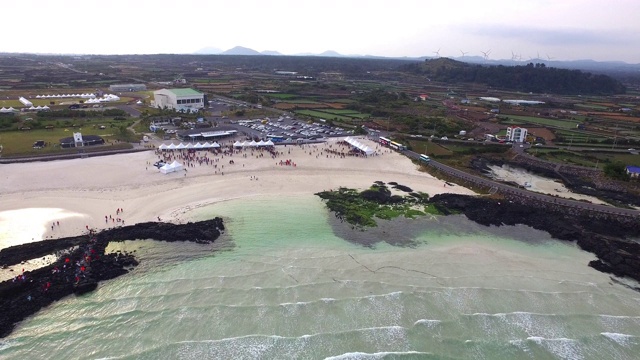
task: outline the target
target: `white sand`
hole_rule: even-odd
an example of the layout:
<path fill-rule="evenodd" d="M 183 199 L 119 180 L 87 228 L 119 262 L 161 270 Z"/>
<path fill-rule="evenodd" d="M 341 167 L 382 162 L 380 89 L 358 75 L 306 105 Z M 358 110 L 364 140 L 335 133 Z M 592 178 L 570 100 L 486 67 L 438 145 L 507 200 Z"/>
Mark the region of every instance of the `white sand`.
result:
<path fill-rule="evenodd" d="M 247 159 L 240 154 L 220 159 L 216 175 L 212 165 L 189 167 L 187 172 L 162 174 L 151 164 L 159 158 L 153 151 L 139 153 L 46 162 L 0 165 L 0 228 L 15 228 L 0 238 L 0 247 L 38 240 L 38 234 L 45 238 L 76 235 L 90 228 L 101 229 L 121 224 L 105 221 L 105 215 L 122 218 L 126 225 L 155 220 L 159 217 L 164 221 L 181 222 L 187 219 L 186 212 L 196 207 L 231 199 L 267 194 L 281 195 L 284 202 L 289 194 L 309 194 L 342 186 L 362 189 L 370 186 L 374 181 L 395 182 L 432 195 L 444 192 L 474 194 L 471 190 L 458 186 L 444 186 L 444 182 L 418 169 L 408 158 L 387 149 L 380 148 L 381 155 L 367 158 L 352 157 L 342 158 L 326 158 L 326 153 L 319 155 L 321 150 L 331 144 L 335 148 L 335 141 L 325 144 L 307 145 L 303 148 L 296 146 L 277 146 L 276 149 L 285 154 L 273 160 L 268 154 L 260 158 L 250 156 L 250 150 L 246 150 Z M 14 224 L 23 224 L 26 215 L 32 223 L 31 232 L 19 232 Z M 34 209 L 55 209 L 48 212 L 29 215 L 13 210 Z M 290 158 L 297 166 L 280 166 L 275 163 Z M 370 147 L 377 148 L 376 143 L 363 139 Z M 116 208 L 122 208 L 125 212 L 116 216 Z M 51 227 L 52 221 L 60 221 L 60 226 Z M 228 164 L 231 159 L 235 161 L 234 165 Z M 18 236 L 22 239 L 7 238 Z"/>

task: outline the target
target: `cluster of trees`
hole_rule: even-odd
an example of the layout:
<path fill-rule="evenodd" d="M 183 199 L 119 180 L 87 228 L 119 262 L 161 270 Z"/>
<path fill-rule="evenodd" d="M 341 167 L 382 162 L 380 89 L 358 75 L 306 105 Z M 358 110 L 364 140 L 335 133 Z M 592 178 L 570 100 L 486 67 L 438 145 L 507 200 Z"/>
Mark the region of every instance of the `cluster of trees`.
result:
<path fill-rule="evenodd" d="M 570 70 L 547 67 L 544 63 L 530 63 L 524 66 L 486 66 L 464 63 L 448 59 L 438 59 L 434 60 L 427 60 L 423 63 L 408 64 L 400 67 L 405 71 L 426 76 L 432 80 L 451 83 L 480 83 L 493 87 L 526 92 L 565 94 L 611 95 L 625 93 L 626 89 L 620 82 L 606 75 L 596 75 L 578 70 Z"/>
<path fill-rule="evenodd" d="M 13 114 L 3 114 L 1 115 L 0 116 L 0 129 L 5 129 L 12 128 L 14 124 L 18 122 L 19 118 Z"/>
<path fill-rule="evenodd" d="M 607 163 L 603 169 L 605 176 L 617 180 L 625 181 L 629 181 L 630 178 L 626 171 L 626 165 L 621 162 L 616 161 L 616 162 Z"/>

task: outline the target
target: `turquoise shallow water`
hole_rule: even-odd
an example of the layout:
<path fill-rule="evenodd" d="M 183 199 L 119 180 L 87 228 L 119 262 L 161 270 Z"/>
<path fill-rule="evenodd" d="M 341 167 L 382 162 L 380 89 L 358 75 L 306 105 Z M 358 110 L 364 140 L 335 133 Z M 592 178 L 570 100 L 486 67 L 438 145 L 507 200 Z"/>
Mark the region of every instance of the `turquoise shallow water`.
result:
<path fill-rule="evenodd" d="M 102 284 L 96 292 L 78 298 L 68 297 L 23 323 L 9 338 L 0 341 L 0 358 L 13 359 L 63 358 L 70 359 L 329 359 L 635 359 L 640 351 L 640 294 L 610 282 L 609 277 L 585 266 L 592 257 L 571 244 L 550 240 L 547 234 L 524 227 L 484 228 L 459 217 L 434 218 L 385 224 L 375 231 L 360 233 L 336 221 L 319 200 L 312 196 L 287 198 L 262 197 L 225 202 L 192 211 L 194 220 L 224 215 L 228 233 L 214 246 L 146 242 L 126 243 L 118 246 L 136 250 L 143 263 L 133 273 Z M 412 246 L 394 246 L 376 240 L 395 240 Z M 358 245 L 365 239 L 374 246 Z"/>

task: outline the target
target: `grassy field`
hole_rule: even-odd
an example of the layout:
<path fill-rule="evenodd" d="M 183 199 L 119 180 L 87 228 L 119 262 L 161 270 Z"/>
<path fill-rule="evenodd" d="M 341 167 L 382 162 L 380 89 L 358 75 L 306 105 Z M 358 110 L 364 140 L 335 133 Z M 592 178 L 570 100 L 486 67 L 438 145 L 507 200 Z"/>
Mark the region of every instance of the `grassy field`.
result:
<path fill-rule="evenodd" d="M 437 143 L 424 141 L 412 140 L 408 142 L 411 147 L 413 151 L 435 157 L 440 156 L 450 156 L 454 152 L 442 146 Z"/>
<path fill-rule="evenodd" d="M 345 115 L 356 114 L 360 114 L 360 113 L 354 110 L 344 109 L 326 109 L 328 110 L 323 110 L 323 112 L 332 113 L 330 114 Z"/>
<path fill-rule="evenodd" d="M 508 119 L 513 120 L 513 123 L 520 124 L 534 124 L 546 126 L 551 126 L 564 129 L 575 129 L 579 122 L 575 120 L 566 120 L 552 119 L 533 117 L 529 116 L 507 115 Z M 507 123 L 507 121 L 502 121 L 503 123 Z"/>
<path fill-rule="evenodd" d="M 531 155 L 539 157 L 546 160 L 558 163 L 574 164 L 589 167 L 596 167 L 601 168 L 608 162 L 620 161 L 626 165 L 631 165 L 640 166 L 640 155 L 636 155 L 628 153 L 591 152 L 577 152 L 565 150 L 549 149 L 532 149 L 528 151 Z"/>
<path fill-rule="evenodd" d="M 591 104 L 575 104 L 574 106 L 581 108 L 589 109 L 602 110 L 606 110 L 607 108 L 606 106 Z"/>
<path fill-rule="evenodd" d="M 320 110 L 316 109 L 312 109 L 318 112 L 325 113 L 329 117 L 333 119 L 336 115 L 338 116 L 351 118 L 358 119 L 366 119 L 370 117 L 370 114 L 361 113 L 354 110 L 342 109 L 324 109 Z"/>
<path fill-rule="evenodd" d="M 51 129 L 34 129 L 26 131 L 17 130 L 0 132 L 0 143 L 3 147 L 2 156 L 25 155 L 34 155 L 46 153 L 55 153 L 69 151 L 68 149 L 61 149 L 59 146 L 60 139 L 73 136 L 73 132 L 80 132 L 84 135 L 99 135 L 108 143 L 119 137 L 120 126 L 130 126 L 134 120 L 89 119 L 80 120 L 76 119 L 74 120 L 55 120 L 41 121 L 42 126 L 50 125 L 55 127 Z M 33 143 L 40 140 L 44 141 L 51 144 L 42 149 L 32 149 Z M 99 129 L 100 125 L 104 125 L 106 129 Z M 75 120 L 76 126 L 72 128 Z"/>
<path fill-rule="evenodd" d="M 286 103 L 297 104 L 314 104 L 321 105 L 323 104 L 316 101 L 310 100 L 300 99 L 298 100 L 287 100 Z"/>
<path fill-rule="evenodd" d="M 299 96 L 294 94 L 278 93 L 271 93 L 266 95 L 267 97 L 271 98 L 284 100 L 297 98 Z"/>
<path fill-rule="evenodd" d="M 296 110 L 295 113 L 297 114 L 310 116 L 324 119 L 328 119 L 332 120 L 335 119 L 343 121 L 348 120 L 351 118 L 349 117 L 333 114 L 312 110 Z"/>

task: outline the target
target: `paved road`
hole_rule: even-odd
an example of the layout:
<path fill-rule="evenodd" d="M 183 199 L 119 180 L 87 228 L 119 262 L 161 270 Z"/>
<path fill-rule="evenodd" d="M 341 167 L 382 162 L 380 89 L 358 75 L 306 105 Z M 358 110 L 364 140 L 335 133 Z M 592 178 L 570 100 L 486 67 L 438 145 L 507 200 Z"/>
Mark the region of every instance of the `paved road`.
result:
<path fill-rule="evenodd" d="M 621 215 L 625 216 L 640 217 L 640 211 L 631 209 L 627 209 L 604 205 L 596 204 L 556 197 L 515 187 L 478 176 L 470 174 L 435 161 L 431 160 L 428 165 L 455 177 L 484 186 L 495 189 L 500 192 L 507 193 L 530 199 L 576 208 L 606 213 Z M 412 159 L 419 159 L 420 154 L 407 150 L 403 153 Z"/>
<path fill-rule="evenodd" d="M 141 113 L 140 111 L 133 106 L 131 105 L 125 104 L 121 104 L 123 105 L 115 105 L 114 107 L 125 111 L 132 117 L 139 117 Z"/>

